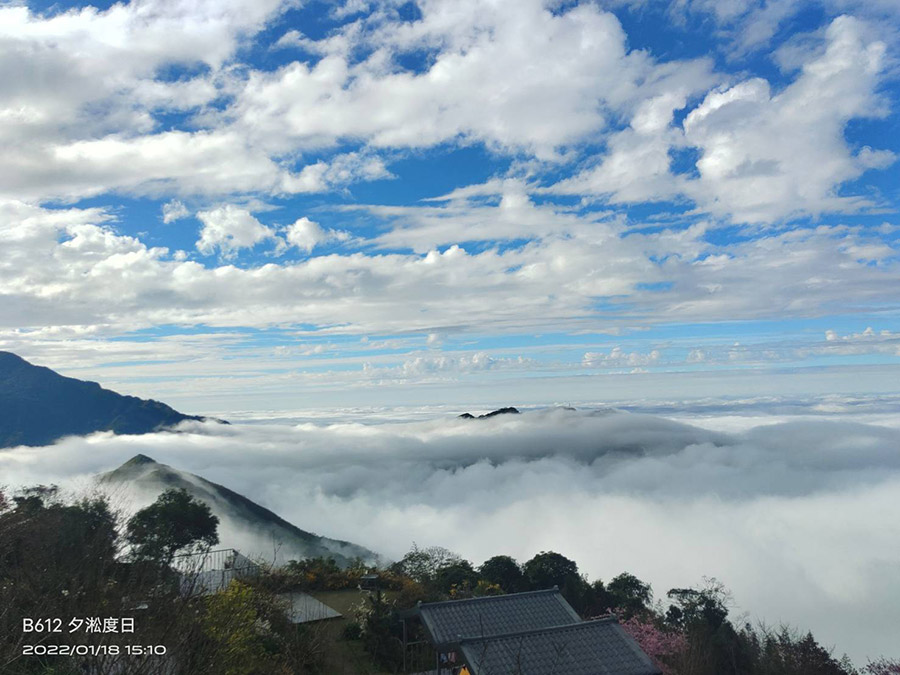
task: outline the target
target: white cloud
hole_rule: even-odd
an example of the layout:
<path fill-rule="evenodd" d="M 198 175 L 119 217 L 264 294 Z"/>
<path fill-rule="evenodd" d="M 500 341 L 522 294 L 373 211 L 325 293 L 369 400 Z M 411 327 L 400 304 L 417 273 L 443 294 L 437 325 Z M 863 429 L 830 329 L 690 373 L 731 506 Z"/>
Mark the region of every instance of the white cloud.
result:
<path fill-rule="evenodd" d="M 471 242 L 542 238 L 573 232 L 583 228 L 585 222 L 551 205 L 536 205 L 528 195 L 528 186 L 520 180 L 510 179 L 483 186 L 472 186 L 472 190 L 461 190 L 449 197 L 449 204 L 436 205 L 441 199 L 430 200 L 431 206 L 393 206 L 359 205 L 344 208 L 348 211 L 364 211 L 389 221 L 393 227 L 377 237 L 376 243 L 383 248 L 408 248 L 423 253 L 441 246 Z M 497 204 L 472 203 L 459 195 L 478 197 L 487 192 L 500 198 Z M 599 220 L 602 216 L 593 216 Z"/>
<path fill-rule="evenodd" d="M 320 161 L 306 166 L 296 175 L 285 175 L 282 182 L 283 189 L 288 193 L 322 192 L 346 186 L 355 182 L 394 178 L 381 159 L 375 156 L 356 153 L 346 153 L 337 156 L 328 162 Z"/>
<path fill-rule="evenodd" d="M 481 331 L 612 329 L 659 322 L 816 316 L 823 311 L 851 311 L 894 299 L 893 289 L 900 280 L 895 249 L 867 230 L 838 226 L 775 233 L 720 246 L 706 242 L 702 226 L 676 231 L 633 233 L 617 222 L 596 222 L 546 207 L 518 206 L 513 211 L 534 221 L 533 232 L 547 232 L 541 239 L 500 251 L 492 248 L 474 252 L 460 245 L 409 254 L 374 254 L 360 250 L 244 268 L 185 260 L 162 247 L 148 247 L 140 239 L 115 233 L 109 214 L 99 209 L 44 209 L 16 202 L 0 202 L 0 231 L 5 241 L 0 275 L 6 294 L 0 324 L 20 328 L 105 324 L 121 330 L 160 322 L 225 326 L 311 325 L 349 333 Z M 258 221 L 246 208 L 229 205 L 202 211 L 199 247 L 205 255 L 218 251 L 225 257 L 266 241 L 283 251 L 281 235 Z M 425 232 L 428 239 L 457 239 L 477 222 L 490 223 L 494 214 L 501 230 L 506 206 L 468 208 L 454 205 L 424 208 L 445 230 Z M 459 227 L 441 215 L 441 209 L 460 214 Z M 666 284 L 663 290 L 646 290 L 645 284 Z M 331 238 L 345 235 L 320 228 Z M 609 298 L 598 308 L 597 298 Z"/>
<path fill-rule="evenodd" d="M 672 176 L 670 150 L 685 144 L 679 132 L 671 127 L 674 111 L 685 107 L 688 90 L 683 88 L 666 92 L 642 102 L 635 112 L 629 127 L 611 136 L 607 150 L 595 167 L 556 184 L 548 191 L 559 194 L 591 194 L 608 196 L 613 202 L 655 201 L 677 197 L 684 190 L 683 178 Z"/>
<path fill-rule="evenodd" d="M 864 146 L 857 154 L 856 158 L 861 169 L 883 169 L 887 168 L 896 162 L 897 158 L 896 154 L 888 150 L 874 150 L 868 146 Z"/>
<path fill-rule="evenodd" d="M 616 203 L 690 198 L 700 211 L 739 223 L 768 223 L 796 216 L 863 209 L 873 204 L 866 197 L 838 195 L 838 187 L 869 169 L 886 168 L 896 159 L 892 152 L 865 147 L 855 154 L 844 138 L 844 128 L 850 120 L 886 114 L 877 92 L 884 61 L 885 43 L 869 38 L 865 24 L 845 15 L 834 20 L 824 34 L 825 50 L 809 57 L 796 79 L 781 92 L 773 93 L 767 80 L 757 77 L 712 90 L 685 118 L 681 129 L 671 125 L 672 111 L 685 105 L 686 91 L 674 89 L 644 103 L 634 113 L 630 127 L 612 136 L 608 150 L 595 167 L 554 185 L 550 193 L 601 195 Z M 695 165 L 698 177 L 673 172 L 671 151 L 691 148 L 700 153 Z"/>
<path fill-rule="evenodd" d="M 528 152 L 555 159 L 563 146 L 595 136 L 609 125 L 605 108 L 620 109 L 634 105 L 644 81 L 649 94 L 666 78 L 708 79 L 708 65 L 689 65 L 681 76 L 675 68 L 658 68 L 645 53 L 627 53 L 624 34 L 615 16 L 585 4 L 554 15 L 538 0 L 500 3 L 489 10 L 471 0 L 467 6 L 423 3 L 423 20 L 410 23 L 385 18 L 390 12 L 376 11 L 369 18 L 343 25 L 331 36 L 315 43 L 289 31 L 279 44 L 293 43 L 326 55 L 313 66 L 296 60 L 273 72 L 224 68 L 242 35 L 252 34 L 279 10 L 279 3 L 203 2 L 189 9 L 158 0 L 137 1 L 105 10 L 72 10 L 47 19 L 22 8 L 5 8 L 9 30 L 0 48 L 4 72 L 37 72 L 7 82 L 8 115 L 0 115 L 0 137 L 9 139 L 2 182 L 8 196 L 38 200 L 96 195 L 109 191 L 214 195 L 252 191 L 287 193 L 324 191 L 356 181 L 391 178 L 384 159 L 371 151 L 378 148 L 430 147 L 446 142 L 483 143 L 498 151 Z M 393 61 L 402 53 L 417 49 L 436 50 L 434 62 L 422 73 L 403 72 Z M 333 149 L 345 141 L 360 148 L 290 170 L 300 150 Z M 203 75 L 172 82 L 156 77 L 162 64 L 199 65 L 207 67 Z M 188 112 L 194 124 L 163 131 L 155 116 L 158 111 Z M 362 63 L 355 57 L 377 47 Z M 543 54 L 539 65 L 531 59 L 536 50 Z M 348 3 L 347 12 L 363 9 Z"/>
<path fill-rule="evenodd" d="M 346 241 L 351 237 L 348 233 L 331 229 L 324 229 L 317 223 L 304 216 L 298 219 L 285 230 L 285 238 L 288 244 L 308 253 L 312 252 L 315 247 L 330 241 Z"/>
<path fill-rule="evenodd" d="M 288 243 L 298 248 L 307 252 L 311 252 L 314 247 L 329 239 L 327 233 L 315 222 L 306 217 L 302 217 L 289 226 L 286 232 L 286 239 Z"/>
<path fill-rule="evenodd" d="M 340 4 L 333 9 L 332 14 L 336 19 L 340 19 L 360 13 L 368 11 L 370 3 L 365 0 L 346 0 L 341 4 Z"/>
<path fill-rule="evenodd" d="M 162 151 L 157 158 L 171 173 L 152 169 L 152 163 L 132 165 L 122 156 L 116 168 L 127 175 L 121 182 L 104 163 L 119 150 L 115 146 L 134 140 L 155 130 L 154 112 L 158 110 L 189 111 L 203 107 L 221 95 L 221 65 L 229 59 L 242 36 L 254 33 L 279 10 L 280 1 L 208 0 L 187 4 L 163 0 L 137 0 L 101 10 L 92 7 L 74 8 L 43 16 L 23 6 L 9 5 L 0 8 L 0 67 L 7 75 L 0 86 L 0 136 L 7 151 L 0 176 L 6 195 L 42 199 L 62 196 L 99 194 L 110 189 L 122 189 L 141 170 L 150 174 L 145 180 L 177 179 L 179 172 Z M 157 77 L 162 66 L 186 66 L 202 73 L 172 81 Z M 103 146 L 90 144 L 105 139 Z"/>
<path fill-rule="evenodd" d="M 741 58 L 750 53 L 766 50 L 780 31 L 792 19 L 802 12 L 815 8 L 831 15 L 850 13 L 869 21 L 885 35 L 890 35 L 900 14 L 897 3 L 892 0 L 874 0 L 863 3 L 852 0 L 815 0 L 811 2 L 804 0 L 679 0 L 669 5 L 669 13 L 676 22 L 682 23 L 686 14 L 702 15 L 705 20 L 711 19 L 717 35 L 723 42 L 725 51 L 730 58 Z M 641 6 L 646 0 L 620 0 L 612 4 Z"/>
<path fill-rule="evenodd" d="M 186 195 L 210 195 L 257 191 L 282 194 L 294 176 L 259 149 L 249 146 L 246 139 L 231 130 L 187 132 L 176 130 L 132 137 L 113 134 L 97 139 L 78 140 L 36 150 L 28 157 L 18 173 L 10 176 L 4 187 L 5 193 L 20 198 L 38 199 L 61 196 L 88 196 L 114 191 L 153 195 L 171 194 Z"/>
<path fill-rule="evenodd" d="M 685 141 L 702 149 L 697 165 L 701 177 L 688 191 L 703 209 L 744 222 L 763 222 L 798 214 L 860 208 L 865 200 L 836 195 L 836 187 L 862 173 L 843 137 L 844 126 L 850 119 L 880 114 L 875 91 L 885 48 L 884 43 L 866 41 L 860 23 L 849 17 L 840 17 L 826 30 L 827 48 L 822 56 L 805 65 L 801 75 L 782 92 L 772 95 L 766 82 L 755 78 L 710 96 L 684 120 Z"/>
<path fill-rule="evenodd" d="M 217 250 L 224 258 L 233 258 L 242 248 L 251 248 L 260 242 L 275 238 L 273 230 L 263 225 L 248 210 L 230 205 L 225 205 L 211 210 L 198 212 L 197 217 L 203 224 L 196 246 L 199 251 L 205 255 L 210 255 Z"/>
<path fill-rule="evenodd" d="M 313 67 L 295 61 L 274 73 L 252 73 L 233 110 L 239 126 L 268 146 L 290 142 L 303 146 L 326 147 L 343 138 L 365 138 L 371 147 L 428 147 L 449 141 L 479 141 L 498 149 L 524 150 L 546 158 L 557 157 L 557 148 L 601 133 L 609 123 L 602 109 L 630 107 L 645 81 L 650 92 L 668 79 L 707 80 L 708 64 L 688 64 L 683 74 L 675 68 L 658 69 L 645 53 L 627 53 L 624 34 L 616 17 L 585 4 L 554 15 L 538 0 L 523 2 L 500 2 L 488 8 L 473 1 L 462 3 L 422 3 L 422 20 L 414 22 L 385 21 L 378 14 L 372 31 L 357 31 L 358 24 L 348 25 L 338 37 L 327 37 L 326 56 Z M 417 48 L 437 51 L 426 72 L 412 73 L 398 69 L 391 57 Z M 350 62 L 354 48 L 377 47 L 371 57 L 360 63 Z M 282 40 L 296 43 L 299 35 L 288 34 Z M 542 54 L 539 63 L 533 60 L 533 53 Z"/>
<path fill-rule="evenodd" d="M 785 364 L 791 366 L 799 366 L 814 359 L 819 364 L 836 364 L 844 360 L 840 357 L 864 355 L 882 355 L 889 358 L 878 359 L 878 363 L 888 364 L 892 362 L 890 357 L 900 357 L 900 333 L 884 329 L 877 332 L 870 327 L 861 332 L 841 336 L 835 330 L 825 330 L 824 340 L 805 337 L 774 336 L 765 340 L 756 339 L 749 343 L 705 340 L 702 347 L 693 347 L 689 341 L 681 347 L 689 349 L 684 364 L 702 364 L 707 367 L 721 366 L 730 362 L 746 365 L 762 365 Z M 603 363 L 604 354 L 596 355 L 592 354 L 585 357 L 586 364 L 590 355 L 596 363 Z M 674 363 L 667 358 L 669 364 Z"/>
<path fill-rule="evenodd" d="M 590 368 L 605 368 L 642 367 L 656 365 L 660 359 L 660 351 L 655 349 L 647 353 L 635 352 L 626 352 L 619 346 L 614 346 L 609 353 L 588 352 L 583 355 L 582 366 Z"/>
<path fill-rule="evenodd" d="M 825 50 L 803 50 L 803 70 L 786 90 L 773 94 L 760 78 L 734 83 L 705 60 L 659 62 L 643 51 L 627 51 L 625 33 L 615 16 L 588 3 L 552 13 L 541 0 L 503 1 L 486 9 L 479 3 L 422 2 L 420 21 L 400 21 L 387 6 L 342 26 L 318 42 L 290 30 L 281 41 L 324 55 L 315 65 L 295 60 L 272 72 L 224 67 L 242 36 L 254 33 L 282 9 L 274 0 L 244 6 L 245 0 L 177 7 L 162 0 L 137 0 L 105 10 L 71 10 L 47 18 L 20 7 L 3 8 L 9 29 L 0 35 L 0 62 L 5 72 L 24 73 L 5 82 L 8 107 L 0 116 L 0 137 L 8 140 L 1 183 L 7 197 L 36 200 L 92 196 L 109 192 L 214 196 L 258 192 L 275 195 L 330 191 L 358 182 L 392 178 L 387 163 L 392 149 L 482 143 L 495 152 L 564 163 L 578 156 L 577 144 L 607 140 L 593 167 L 553 187 L 552 192 L 604 197 L 615 203 L 691 198 L 699 209 L 738 222 L 769 222 L 795 215 L 854 210 L 871 205 L 866 198 L 837 195 L 838 187 L 867 170 L 887 168 L 896 159 L 890 150 L 866 147 L 853 151 L 842 137 L 847 121 L 884 112 L 876 93 L 883 68 L 884 43 L 872 37 L 867 25 L 850 17 L 838 17 L 825 33 Z M 694 1 L 690 10 L 712 12 L 725 24 L 765 14 L 770 26 L 792 13 L 793 3 L 769 3 L 764 9 L 710 7 Z M 673 173 L 672 152 L 693 148 L 699 151 L 699 178 Z M 162 64 L 203 65 L 202 74 L 174 81 L 159 79 L 156 71 Z M 431 54 L 422 73 L 402 69 L 397 59 L 412 50 Z M 188 112 L 189 123 L 164 130 L 155 115 L 168 111 Z M 680 128 L 673 124 L 673 113 L 707 93 Z M 315 150 L 326 156 L 304 164 L 303 153 Z M 352 15 L 364 9 L 364 4 L 350 2 L 343 8 Z M 622 118 L 631 123 L 615 132 Z"/>
<path fill-rule="evenodd" d="M 823 419 L 771 423 L 732 433 L 710 431 L 648 415 L 550 410 L 484 420 L 457 420 L 450 411 L 442 418 L 410 423 L 366 424 L 346 420 L 298 421 L 293 424 L 190 425 L 180 434 L 68 439 L 52 447 L 0 453 L 0 471 L 9 483 L 56 481 L 112 468 L 139 452 L 230 487 L 272 509 L 300 527 L 363 544 L 396 559 L 414 542 L 450 546 L 477 564 L 492 555 L 507 553 L 523 561 L 542 550 L 556 550 L 574 559 L 591 578 L 607 580 L 625 569 L 652 583 L 658 598 L 669 588 L 696 584 L 702 575 L 716 575 L 734 592 L 737 609 L 771 623 L 788 622 L 813 631 L 819 640 L 859 659 L 893 649 L 900 593 L 887 568 L 900 554 L 896 492 L 900 485 L 899 429 Z M 257 449 L 249 461 L 246 447 Z"/>
<path fill-rule="evenodd" d="M 526 152 L 557 160 L 564 146 L 596 136 L 609 125 L 607 110 L 627 110 L 673 81 L 693 92 L 709 80 L 709 63 L 659 67 L 643 52 L 627 53 L 624 34 L 616 17 L 587 4 L 554 15 L 539 1 L 501 3 L 487 11 L 475 1 L 448 13 L 445 3 L 422 4 L 423 19 L 411 23 L 388 19 L 384 11 L 349 24 L 317 43 L 288 32 L 282 39 L 326 55 L 313 67 L 297 60 L 272 73 L 223 69 L 241 35 L 254 32 L 279 10 L 277 3 L 202 3 L 189 10 L 146 0 L 105 10 L 73 10 L 48 19 L 19 8 L 6 8 L 11 29 L 0 49 L 10 72 L 21 72 L 25 53 L 29 68 L 44 69 L 19 83 L 22 100 L 12 97 L 8 115 L 0 117 L 0 135 L 10 138 L 3 184 L 9 196 L 40 199 L 97 195 L 110 190 L 141 194 L 221 195 L 236 192 L 298 193 L 338 188 L 355 181 L 391 178 L 384 161 L 372 149 L 434 146 L 445 142 L 482 143 L 498 151 Z M 412 49 L 437 50 L 433 63 L 422 74 L 400 70 L 393 59 Z M 344 141 L 361 148 L 290 170 L 300 150 L 335 148 Z M 206 74 L 173 82 L 156 78 L 157 66 L 169 63 L 207 66 Z M 188 111 L 196 128 L 160 130 L 156 111 Z M 355 62 L 355 54 L 378 47 L 365 61 Z M 230 104 L 221 112 L 209 104 L 218 99 Z M 542 53 L 540 66 L 531 58 L 536 49 Z M 104 111 L 85 120 L 87 109 Z"/>
<path fill-rule="evenodd" d="M 172 200 L 162 205 L 163 222 L 167 224 L 177 221 L 190 215 L 190 212 L 183 202 L 176 200 Z"/>
<path fill-rule="evenodd" d="M 868 326 L 863 332 L 840 336 L 834 329 L 826 331 L 826 343 L 806 348 L 805 352 L 820 354 L 836 354 L 840 355 L 863 354 L 885 354 L 900 357 L 900 333 L 884 329 L 877 332 Z"/>
<path fill-rule="evenodd" d="M 398 366 L 375 366 L 368 362 L 363 364 L 363 374 L 368 377 L 390 380 L 395 379 L 413 379 L 426 382 L 430 376 L 455 377 L 463 374 L 497 370 L 532 369 L 538 365 L 534 360 L 521 357 L 501 357 L 492 355 L 484 351 L 459 354 L 428 354 L 413 356 L 404 360 Z"/>

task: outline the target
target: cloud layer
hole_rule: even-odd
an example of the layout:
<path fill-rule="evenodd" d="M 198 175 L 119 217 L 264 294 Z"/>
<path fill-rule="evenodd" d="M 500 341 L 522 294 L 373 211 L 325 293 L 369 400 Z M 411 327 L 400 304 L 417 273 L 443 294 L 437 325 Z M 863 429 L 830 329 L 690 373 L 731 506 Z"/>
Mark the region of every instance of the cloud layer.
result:
<path fill-rule="evenodd" d="M 770 420 L 737 432 L 714 431 L 649 415 L 602 411 L 548 410 L 486 420 L 435 419 L 418 422 L 369 424 L 350 422 L 218 426 L 192 425 L 179 434 L 71 439 L 49 448 L 17 449 L 0 454 L 5 481 L 16 483 L 67 479 L 114 467 L 138 452 L 229 486 L 271 508 L 302 528 L 360 543 L 396 558 L 413 543 L 446 545 L 478 563 L 492 554 L 507 553 L 524 560 L 541 550 L 554 549 L 576 559 L 592 578 L 607 578 L 626 569 L 651 582 L 660 598 L 669 587 L 698 583 L 702 575 L 716 575 L 733 590 L 740 610 L 773 623 L 785 621 L 813 630 L 819 638 L 858 659 L 890 651 L 900 598 L 895 575 L 900 517 L 895 497 L 900 484 L 900 428 L 843 421 Z"/>

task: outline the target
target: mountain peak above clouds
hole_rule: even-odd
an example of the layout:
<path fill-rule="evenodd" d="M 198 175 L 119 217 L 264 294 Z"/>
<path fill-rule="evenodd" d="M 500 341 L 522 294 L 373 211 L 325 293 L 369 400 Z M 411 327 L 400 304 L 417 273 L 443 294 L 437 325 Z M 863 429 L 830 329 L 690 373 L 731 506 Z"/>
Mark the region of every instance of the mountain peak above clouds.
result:
<path fill-rule="evenodd" d="M 476 416 L 466 412 L 458 416 L 458 418 L 465 419 L 485 419 L 495 417 L 500 415 L 515 414 L 520 414 L 520 411 L 514 407 L 505 407 L 480 415 Z"/>
<path fill-rule="evenodd" d="M 141 502 L 150 502 L 168 488 L 183 488 L 193 497 L 207 504 L 220 521 L 219 532 L 221 548 L 234 548 L 251 557 L 270 557 L 276 551 L 276 562 L 315 557 L 333 557 L 339 566 L 346 566 L 358 558 L 369 564 L 378 564 L 379 556 L 372 551 L 353 543 L 321 536 L 301 529 L 264 507 L 225 486 L 209 481 L 202 477 L 159 462 L 139 453 L 117 468 L 98 477 L 99 486 L 123 492 Z"/>
<path fill-rule="evenodd" d="M 100 431 L 111 431 L 117 434 L 143 434 L 170 428 L 184 421 L 203 421 L 208 418 L 180 413 L 164 403 L 116 393 L 102 387 L 97 383 L 63 376 L 49 368 L 34 365 L 14 353 L 0 351 L 0 447 L 48 445 L 65 436 L 85 435 Z"/>

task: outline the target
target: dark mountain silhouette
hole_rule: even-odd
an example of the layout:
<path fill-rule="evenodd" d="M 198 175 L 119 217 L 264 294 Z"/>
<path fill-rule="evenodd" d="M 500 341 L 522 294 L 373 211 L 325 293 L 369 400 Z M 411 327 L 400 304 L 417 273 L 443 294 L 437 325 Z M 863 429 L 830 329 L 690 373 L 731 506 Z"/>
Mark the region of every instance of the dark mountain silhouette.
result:
<path fill-rule="evenodd" d="M 506 414 L 520 414 L 520 411 L 514 407 L 505 407 L 482 415 L 475 416 L 467 412 L 460 415 L 457 417 L 464 419 L 484 419 Z"/>
<path fill-rule="evenodd" d="M 236 492 L 198 476 L 158 462 L 140 453 L 118 468 L 99 477 L 99 485 L 109 488 L 123 489 L 127 495 L 150 501 L 167 488 L 183 488 L 195 498 L 206 503 L 220 520 L 220 546 L 237 548 L 246 555 L 272 558 L 274 552 L 278 562 L 313 557 L 332 557 L 343 568 L 358 557 L 371 564 L 378 562 L 376 554 L 362 546 L 317 535 L 299 528 L 267 509 Z"/>
<path fill-rule="evenodd" d="M 185 415 L 160 402 L 124 395 L 102 388 L 98 383 L 65 377 L 46 367 L 36 366 L 9 352 L 0 352 L 0 447 L 47 445 L 64 436 L 88 434 L 99 431 L 111 431 L 118 434 L 142 434 L 173 426 L 187 420 L 203 421 L 202 417 Z"/>

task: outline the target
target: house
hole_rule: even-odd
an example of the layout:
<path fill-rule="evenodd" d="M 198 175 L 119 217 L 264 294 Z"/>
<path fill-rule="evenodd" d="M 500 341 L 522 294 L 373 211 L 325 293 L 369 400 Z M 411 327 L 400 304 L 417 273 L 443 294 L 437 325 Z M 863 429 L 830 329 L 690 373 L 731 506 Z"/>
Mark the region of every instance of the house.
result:
<path fill-rule="evenodd" d="M 251 560 L 234 549 L 220 549 L 176 556 L 171 566 L 179 573 L 182 595 L 210 595 L 226 589 L 233 579 L 256 578 L 260 572 L 259 566 Z"/>
<path fill-rule="evenodd" d="M 477 638 L 465 638 L 458 643 L 459 653 L 469 675 L 659 675 L 660 671 L 612 616 L 602 619 L 523 632 Z"/>
<path fill-rule="evenodd" d="M 437 675 L 658 675 L 660 671 L 613 617 L 584 622 L 555 588 L 547 590 L 433 603 L 422 603 L 401 615 L 403 626 L 404 673 L 422 670 Z"/>
<path fill-rule="evenodd" d="M 235 549 L 221 549 L 177 556 L 172 563 L 179 575 L 182 594 L 188 596 L 207 596 L 226 590 L 233 580 L 247 580 L 259 576 L 261 570 L 258 565 Z M 301 592 L 280 593 L 278 597 L 284 608 L 288 619 L 295 624 L 309 623 L 342 617 L 340 613 L 308 594 Z"/>

